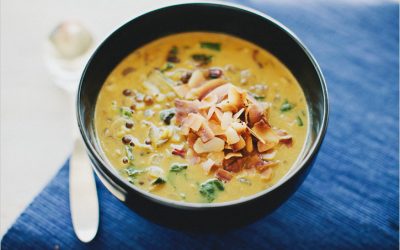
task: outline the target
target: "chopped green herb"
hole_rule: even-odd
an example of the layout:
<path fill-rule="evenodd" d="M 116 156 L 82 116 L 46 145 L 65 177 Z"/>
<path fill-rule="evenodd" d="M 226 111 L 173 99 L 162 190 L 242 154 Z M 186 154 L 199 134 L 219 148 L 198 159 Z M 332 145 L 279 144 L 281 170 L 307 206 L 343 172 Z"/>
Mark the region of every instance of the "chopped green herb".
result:
<path fill-rule="evenodd" d="M 200 193 L 208 202 L 212 202 L 216 198 L 218 190 L 219 191 L 223 191 L 224 189 L 223 183 L 216 179 L 210 179 L 200 185 L 199 190 Z"/>
<path fill-rule="evenodd" d="M 127 118 L 131 118 L 132 116 L 132 110 L 128 107 L 122 107 L 118 110 L 120 111 L 120 115 Z"/>
<path fill-rule="evenodd" d="M 134 159 L 133 152 L 133 148 L 131 146 L 127 145 L 125 147 L 126 155 L 129 161 L 132 162 Z"/>
<path fill-rule="evenodd" d="M 294 105 L 290 103 L 286 100 L 285 100 L 283 104 L 282 104 L 280 109 L 282 113 L 283 112 L 286 112 L 291 110 L 292 108 L 293 110 Z"/>
<path fill-rule="evenodd" d="M 164 178 L 159 177 L 151 183 L 153 184 L 151 185 L 157 185 L 166 183 L 166 180 L 162 179 Z"/>
<path fill-rule="evenodd" d="M 212 50 L 219 51 L 221 50 L 221 45 L 220 43 L 206 42 L 201 42 L 200 44 L 201 48 L 204 48 Z"/>
<path fill-rule="evenodd" d="M 254 99 L 258 100 L 259 101 L 266 99 L 265 98 L 265 96 L 253 95 Z"/>
<path fill-rule="evenodd" d="M 192 57 L 193 60 L 199 63 L 201 64 L 199 65 L 205 65 L 210 63 L 212 59 L 213 56 L 212 55 L 200 54 L 193 54 Z"/>
<path fill-rule="evenodd" d="M 163 73 L 171 69 L 175 66 L 174 63 L 168 62 L 164 64 L 164 66 L 159 70 Z"/>
<path fill-rule="evenodd" d="M 187 169 L 188 165 L 186 164 L 178 164 L 176 163 L 172 165 L 170 169 L 170 172 L 174 172 L 177 173 L 182 171 L 186 169 Z"/>
<path fill-rule="evenodd" d="M 172 55 L 177 55 L 178 53 L 178 48 L 175 46 L 173 46 L 170 51 L 169 53 Z"/>
<path fill-rule="evenodd" d="M 304 125 L 302 120 L 300 116 L 297 116 L 296 121 L 298 126 L 301 127 Z"/>
<path fill-rule="evenodd" d="M 130 166 L 131 167 L 127 167 L 125 170 L 125 171 L 127 174 L 128 175 L 132 177 L 134 177 L 143 172 L 142 170 L 135 169 L 134 167 Z"/>
<path fill-rule="evenodd" d="M 176 112 L 174 108 L 170 109 L 168 109 L 160 111 L 160 118 L 166 125 L 170 125 L 171 119 L 175 116 Z"/>

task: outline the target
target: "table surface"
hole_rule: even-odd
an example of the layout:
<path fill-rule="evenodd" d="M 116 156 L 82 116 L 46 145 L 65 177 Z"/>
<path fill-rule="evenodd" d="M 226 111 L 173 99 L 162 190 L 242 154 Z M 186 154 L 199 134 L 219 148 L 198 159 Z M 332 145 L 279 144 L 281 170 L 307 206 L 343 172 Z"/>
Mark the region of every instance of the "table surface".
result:
<path fill-rule="evenodd" d="M 110 11 L 108 1 L 66 1 L 61 3 L 48 0 L 35 1 L 35 6 L 40 6 L 41 11 L 31 11 L 35 8 L 20 8 L 29 3 L 19 0 L 3 0 L 1 4 L 1 115 L 1 141 L 0 210 L 1 214 L 0 223 L 0 234 L 4 235 L 5 231 L 33 198 L 53 176 L 70 152 L 71 142 L 71 111 L 68 107 L 68 102 L 66 94 L 54 85 L 44 66 L 42 49 L 45 38 L 55 25 L 62 20 L 73 18 L 81 20 L 94 34 L 98 41 L 120 24 L 142 10 L 158 5 L 155 1 L 118 1 L 113 5 L 118 11 Z M 347 60 L 357 60 L 357 58 L 335 58 L 335 51 L 324 51 L 315 44 L 307 44 L 312 48 L 318 48 L 313 51 L 317 57 L 323 57 L 325 53 L 329 53 L 336 64 Z M 343 160 L 344 164 L 351 163 L 351 156 L 360 153 L 361 148 L 355 139 L 354 146 Z M 380 124 L 389 125 L 392 133 L 394 125 L 398 127 L 398 116 L 381 118 Z M 379 138 L 357 138 L 367 141 L 373 149 L 379 150 Z M 337 81 L 348 80 L 350 85 L 354 77 L 344 74 L 335 75 Z M 331 105 L 337 105 L 340 101 L 351 102 L 351 99 L 340 100 L 339 96 L 333 96 Z M 393 149 L 388 156 L 391 164 L 397 164 L 398 156 L 393 155 Z M 326 61 L 322 68 L 328 75 L 334 73 L 329 69 L 332 65 Z M 378 119 L 373 112 L 362 118 L 367 122 Z M 380 58 L 369 54 L 365 59 L 372 64 Z M 340 153 L 327 150 L 326 154 L 330 153 L 334 156 L 341 157 Z M 317 42 L 311 37 L 301 37 L 304 41 Z M 343 85 L 336 85 L 331 83 L 330 88 L 343 88 Z M 380 94 L 386 97 L 390 94 L 381 90 Z M 354 74 L 365 73 L 365 69 L 360 69 Z M 333 110 L 333 114 L 338 118 L 343 118 Z M 394 175 L 398 174 L 397 170 L 390 168 Z M 372 158 L 381 159 L 379 155 L 373 155 Z M 369 4 L 378 4 L 373 1 L 365 1 Z M 362 91 L 371 91 L 366 86 Z M 293 4 L 285 0 L 283 4 Z M 355 132 L 353 127 L 348 133 Z M 370 178 L 379 178 L 379 176 L 370 176 Z M 359 47 L 360 51 L 368 48 Z M 389 90 L 399 90 L 393 87 Z M 361 37 L 362 40 L 370 37 Z M 95 3 L 97 8 L 92 8 Z M 260 3 L 261 1 L 250 1 Z"/>

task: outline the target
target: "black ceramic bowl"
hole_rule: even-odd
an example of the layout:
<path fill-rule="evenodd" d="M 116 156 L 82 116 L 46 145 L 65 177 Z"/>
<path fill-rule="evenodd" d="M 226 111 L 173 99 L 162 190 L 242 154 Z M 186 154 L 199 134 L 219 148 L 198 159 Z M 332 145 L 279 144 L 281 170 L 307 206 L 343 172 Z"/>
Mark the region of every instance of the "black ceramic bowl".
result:
<path fill-rule="evenodd" d="M 236 5 L 216 3 L 190 3 L 169 6 L 149 12 L 130 21 L 111 34 L 99 47 L 94 53 L 87 65 L 80 82 L 77 102 L 78 122 L 89 155 L 97 175 L 110 192 L 136 212 L 158 223 L 176 227 L 203 228 L 213 228 L 230 227 L 251 222 L 269 213 L 278 207 L 294 193 L 302 182 L 311 168 L 320 147 L 327 127 L 328 115 L 328 106 L 327 91 L 323 76 L 318 65 L 308 50 L 291 31 L 273 19 L 257 11 Z M 189 31 L 204 31 L 219 32 L 233 35 L 255 43 L 272 53 L 288 67 L 302 86 L 308 102 L 311 120 L 309 131 L 308 143 L 301 161 L 278 183 L 271 188 L 244 199 L 224 203 L 208 204 L 187 203 L 168 200 L 145 192 L 131 185 L 110 166 L 101 152 L 96 135 L 93 121 L 97 97 L 102 86 L 107 76 L 118 63 L 132 51 L 153 40 L 167 35 Z"/>

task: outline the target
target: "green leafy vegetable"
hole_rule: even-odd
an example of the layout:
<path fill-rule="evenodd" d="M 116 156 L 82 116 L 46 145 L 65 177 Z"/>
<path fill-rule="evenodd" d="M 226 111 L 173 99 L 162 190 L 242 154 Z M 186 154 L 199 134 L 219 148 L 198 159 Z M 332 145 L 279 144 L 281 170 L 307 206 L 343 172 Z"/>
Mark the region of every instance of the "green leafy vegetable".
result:
<path fill-rule="evenodd" d="M 132 116 L 132 110 L 128 107 L 122 107 L 118 110 L 120 111 L 120 115 L 126 118 L 131 118 Z"/>
<path fill-rule="evenodd" d="M 301 127 L 304 125 L 302 120 L 300 116 L 297 116 L 296 119 L 297 124 L 300 128 Z"/>
<path fill-rule="evenodd" d="M 192 57 L 193 60 L 199 63 L 201 64 L 199 65 L 205 65 L 210 63 L 212 59 L 213 56 L 212 55 L 200 54 L 193 54 Z"/>
<path fill-rule="evenodd" d="M 131 146 L 127 145 L 125 147 L 126 155 L 129 161 L 132 162 L 134 159 L 133 152 L 133 148 Z"/>
<path fill-rule="evenodd" d="M 164 66 L 159 70 L 163 73 L 171 69 L 175 66 L 175 64 L 170 62 L 165 63 Z"/>
<path fill-rule="evenodd" d="M 285 112 L 289 111 L 293 109 L 294 105 L 290 103 L 286 100 L 285 100 L 283 104 L 282 103 L 280 110 L 282 111 L 280 112 Z"/>
<path fill-rule="evenodd" d="M 172 165 L 170 169 L 170 172 L 174 172 L 177 173 L 182 171 L 186 169 L 187 169 L 188 165 L 186 164 L 178 164 L 176 163 Z"/>
<path fill-rule="evenodd" d="M 170 125 L 171 119 L 175 116 L 176 112 L 174 108 L 170 109 L 168 109 L 160 111 L 160 118 L 166 125 Z"/>
<path fill-rule="evenodd" d="M 222 182 L 216 179 L 210 179 L 200 185 L 199 190 L 200 194 L 209 202 L 212 202 L 216 197 L 218 192 L 224 190 L 224 186 L 223 186 Z"/>
<path fill-rule="evenodd" d="M 151 185 L 158 185 L 166 183 L 166 180 L 162 179 L 164 178 L 159 177 L 151 183 L 153 184 Z"/>
<path fill-rule="evenodd" d="M 221 50 L 221 45 L 220 43 L 206 42 L 201 42 L 200 44 L 201 48 L 204 48 L 212 50 L 219 51 Z"/>

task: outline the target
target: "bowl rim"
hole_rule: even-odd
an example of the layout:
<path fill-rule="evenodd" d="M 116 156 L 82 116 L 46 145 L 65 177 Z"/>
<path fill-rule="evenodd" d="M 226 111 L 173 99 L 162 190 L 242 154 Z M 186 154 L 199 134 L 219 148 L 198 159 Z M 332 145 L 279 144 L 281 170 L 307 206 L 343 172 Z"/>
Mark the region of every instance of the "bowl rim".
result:
<path fill-rule="evenodd" d="M 290 180 L 312 162 L 322 143 L 327 130 L 329 113 L 329 107 L 328 94 L 326 82 L 320 67 L 308 48 L 304 44 L 292 31 L 280 22 L 264 13 L 249 7 L 240 4 L 208 0 L 206 1 L 195 1 L 183 2 L 179 1 L 171 2 L 143 12 L 130 19 L 112 31 L 98 46 L 92 54 L 85 67 L 80 78 L 76 101 L 76 114 L 79 129 L 88 153 L 94 157 L 100 164 L 100 170 L 117 185 L 124 187 L 123 192 L 127 189 L 133 190 L 139 194 L 156 202 L 165 205 L 179 208 L 194 209 L 205 209 L 231 206 L 236 205 L 257 199 L 277 189 Z M 156 195 L 141 189 L 131 184 L 124 178 L 115 171 L 112 171 L 113 167 L 110 163 L 104 161 L 95 148 L 90 142 L 88 134 L 83 124 L 83 116 L 81 112 L 81 94 L 85 76 L 94 58 L 103 46 L 115 32 L 119 30 L 133 22 L 138 18 L 168 8 L 185 5 L 217 5 L 221 7 L 227 7 L 241 11 L 245 11 L 263 18 L 284 32 L 301 48 L 312 64 L 318 76 L 322 91 L 321 93 L 323 102 L 323 113 L 321 122 L 321 126 L 314 141 L 310 146 L 309 152 L 295 162 L 295 166 L 292 166 L 293 170 L 284 175 L 279 181 L 270 187 L 249 196 L 229 201 L 214 203 L 200 203 L 177 201 Z"/>

